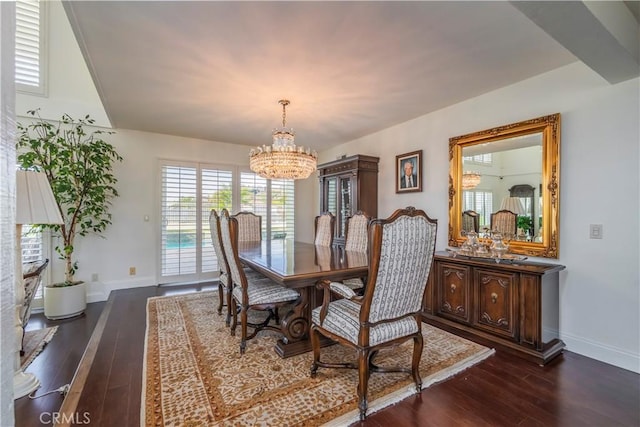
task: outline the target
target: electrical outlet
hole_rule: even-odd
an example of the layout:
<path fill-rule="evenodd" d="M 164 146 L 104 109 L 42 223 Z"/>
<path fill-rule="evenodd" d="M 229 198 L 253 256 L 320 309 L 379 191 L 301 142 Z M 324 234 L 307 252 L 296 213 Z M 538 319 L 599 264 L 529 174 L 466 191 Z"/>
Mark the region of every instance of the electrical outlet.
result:
<path fill-rule="evenodd" d="M 93 282 L 97 282 L 99 278 L 98 274 L 97 273 L 93 273 L 91 277 L 91 281 Z"/>
<path fill-rule="evenodd" d="M 136 267 L 130 267 L 129 270 L 129 275 L 136 275 Z"/>
<path fill-rule="evenodd" d="M 603 228 L 603 224 L 590 224 L 590 233 L 589 235 L 590 239 L 602 239 Z"/>

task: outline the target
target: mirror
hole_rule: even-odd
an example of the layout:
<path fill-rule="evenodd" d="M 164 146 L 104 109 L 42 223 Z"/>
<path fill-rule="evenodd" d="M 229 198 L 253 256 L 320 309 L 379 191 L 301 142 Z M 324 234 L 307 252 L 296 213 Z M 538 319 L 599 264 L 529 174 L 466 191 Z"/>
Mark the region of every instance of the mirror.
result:
<path fill-rule="evenodd" d="M 560 113 L 450 138 L 449 143 L 450 166 L 449 187 L 449 246 L 460 246 L 465 240 L 467 231 L 476 231 L 481 238 L 488 239 L 492 231 L 500 231 L 508 244 L 510 253 L 552 258 L 558 258 L 559 220 L 559 187 Z M 500 212 L 506 210 L 516 214 Z"/>

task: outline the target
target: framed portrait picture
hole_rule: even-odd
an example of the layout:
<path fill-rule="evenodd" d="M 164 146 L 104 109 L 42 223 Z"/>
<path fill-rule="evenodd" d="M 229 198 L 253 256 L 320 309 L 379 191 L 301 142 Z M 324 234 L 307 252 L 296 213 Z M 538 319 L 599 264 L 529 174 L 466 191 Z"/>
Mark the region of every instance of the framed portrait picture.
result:
<path fill-rule="evenodd" d="M 422 192 L 422 150 L 416 151 L 396 156 L 396 193 L 415 192 Z"/>

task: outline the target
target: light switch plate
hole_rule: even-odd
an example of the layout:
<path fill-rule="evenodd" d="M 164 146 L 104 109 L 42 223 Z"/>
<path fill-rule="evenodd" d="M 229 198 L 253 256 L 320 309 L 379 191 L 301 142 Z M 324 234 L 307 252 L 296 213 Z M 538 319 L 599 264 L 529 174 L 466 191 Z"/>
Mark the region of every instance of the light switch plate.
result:
<path fill-rule="evenodd" d="M 589 235 L 590 239 L 600 239 L 604 238 L 602 236 L 603 228 L 602 224 L 590 224 L 590 233 Z"/>

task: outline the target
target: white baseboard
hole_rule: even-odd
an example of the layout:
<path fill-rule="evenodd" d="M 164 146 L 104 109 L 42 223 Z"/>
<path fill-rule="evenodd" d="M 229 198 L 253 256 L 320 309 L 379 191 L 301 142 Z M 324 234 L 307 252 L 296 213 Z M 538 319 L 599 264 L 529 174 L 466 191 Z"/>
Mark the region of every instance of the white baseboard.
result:
<path fill-rule="evenodd" d="M 633 372 L 640 373 L 640 354 L 630 352 L 626 350 L 596 342 L 584 338 L 569 334 L 563 333 L 560 338 L 566 343 L 566 349 L 572 352 L 604 362 Z"/>
<path fill-rule="evenodd" d="M 149 276 L 147 277 L 138 277 L 133 280 L 122 280 L 106 282 L 90 282 L 88 287 L 87 296 L 87 302 L 90 303 L 103 301 L 107 300 L 111 291 L 115 290 L 136 288 L 141 287 L 152 286 L 158 282 L 155 276 Z"/>

